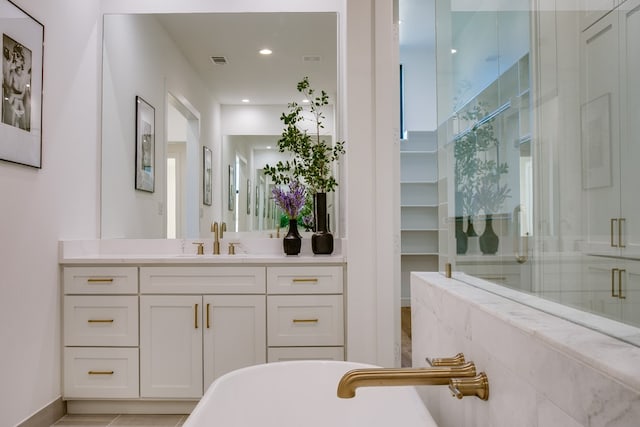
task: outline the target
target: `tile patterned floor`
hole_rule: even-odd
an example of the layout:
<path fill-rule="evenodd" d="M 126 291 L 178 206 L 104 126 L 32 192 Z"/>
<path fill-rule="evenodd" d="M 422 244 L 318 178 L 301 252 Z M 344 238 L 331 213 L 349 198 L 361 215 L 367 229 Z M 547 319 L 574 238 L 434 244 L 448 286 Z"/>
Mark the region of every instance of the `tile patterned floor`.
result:
<path fill-rule="evenodd" d="M 182 426 L 188 415 L 94 415 L 68 414 L 56 422 L 52 427 L 66 426 L 71 427 L 169 427 L 177 427 Z M 412 362 L 411 351 L 411 313 L 409 307 L 403 307 L 401 311 L 401 323 L 402 327 L 401 348 L 401 361 L 402 367 L 411 367 Z"/>
<path fill-rule="evenodd" d="M 66 426 L 81 427 L 175 427 L 182 426 L 188 415 L 124 415 L 95 415 L 73 414 L 67 414 L 55 423 L 52 427 Z"/>

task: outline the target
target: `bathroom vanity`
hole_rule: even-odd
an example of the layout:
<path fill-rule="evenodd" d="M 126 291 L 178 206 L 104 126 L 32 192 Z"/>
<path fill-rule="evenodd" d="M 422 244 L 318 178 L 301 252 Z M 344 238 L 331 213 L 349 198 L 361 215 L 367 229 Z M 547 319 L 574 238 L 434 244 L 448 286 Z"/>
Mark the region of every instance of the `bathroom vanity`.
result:
<path fill-rule="evenodd" d="M 193 249 L 189 241 L 172 250 L 164 240 L 160 247 L 144 248 L 151 243 L 137 241 L 136 250 L 117 249 L 111 246 L 125 243 L 62 242 L 60 260 L 63 289 L 63 321 L 64 345 L 63 398 L 68 400 L 69 412 L 122 411 L 124 405 L 131 411 L 143 411 L 151 405 L 162 403 L 161 410 L 190 410 L 214 380 L 225 373 L 248 366 L 275 361 L 308 359 L 345 360 L 344 298 L 346 259 L 340 254 L 328 256 L 303 255 L 292 257 L 277 254 L 199 255 L 184 252 L 184 248 Z M 163 405 L 172 400 L 174 405 Z"/>

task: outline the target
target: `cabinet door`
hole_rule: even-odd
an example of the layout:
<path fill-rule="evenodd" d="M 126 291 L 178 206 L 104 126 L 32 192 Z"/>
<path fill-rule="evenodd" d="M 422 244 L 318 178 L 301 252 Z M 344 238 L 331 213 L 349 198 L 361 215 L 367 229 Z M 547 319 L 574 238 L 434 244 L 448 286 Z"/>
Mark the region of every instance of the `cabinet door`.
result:
<path fill-rule="evenodd" d="M 640 200 L 637 194 L 637 184 L 640 179 L 640 172 L 638 165 L 640 158 L 640 55 L 638 45 L 640 38 L 640 0 L 628 0 L 619 7 L 621 69 L 620 69 L 621 101 L 621 170 L 625 179 L 621 181 L 621 216 L 625 219 L 623 223 L 623 252 L 625 256 L 635 256 L 640 255 Z"/>
<path fill-rule="evenodd" d="M 141 398 L 199 398 L 203 392 L 202 373 L 202 296 L 196 296 L 168 295 L 170 296 L 142 295 L 140 299 L 140 352 Z"/>
<path fill-rule="evenodd" d="M 236 369 L 266 362 L 266 304 L 264 295 L 212 295 L 203 297 L 204 319 L 203 327 L 204 359 L 204 385 L 205 389 L 219 376 Z"/>
<path fill-rule="evenodd" d="M 624 272 L 621 283 L 619 283 L 618 288 L 620 299 L 622 321 L 640 328 L 640 261 L 626 260 L 624 263 Z"/>
<path fill-rule="evenodd" d="M 618 79 L 619 70 L 618 29 L 618 13 L 610 13 L 581 34 L 581 81 L 582 85 L 581 98 L 581 128 L 582 184 L 584 195 L 583 218 L 588 252 L 613 255 L 618 254 L 618 222 L 610 220 L 620 218 L 620 144 L 619 109 L 620 101 Z"/>
<path fill-rule="evenodd" d="M 586 257 L 584 266 L 585 270 L 584 278 L 586 288 L 584 292 L 584 307 L 594 313 L 603 315 L 609 318 L 618 320 L 621 316 L 620 307 L 620 300 L 618 297 L 618 281 L 620 277 L 620 268 L 619 260 L 601 257 Z"/>

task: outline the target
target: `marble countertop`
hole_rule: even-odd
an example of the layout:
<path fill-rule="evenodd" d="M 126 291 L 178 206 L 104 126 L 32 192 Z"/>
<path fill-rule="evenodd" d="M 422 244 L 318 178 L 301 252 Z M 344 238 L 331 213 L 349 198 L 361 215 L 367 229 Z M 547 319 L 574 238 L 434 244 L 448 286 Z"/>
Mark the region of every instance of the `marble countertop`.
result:
<path fill-rule="evenodd" d="M 195 240 L 183 239 L 115 239 L 113 240 L 67 240 L 59 242 L 59 264 L 79 265 L 86 264 L 164 264 L 168 265 L 193 264 L 203 265 L 211 264 L 346 264 L 345 245 L 339 238 L 334 244 L 334 252 L 330 255 L 316 255 L 312 253 L 309 241 L 303 248 L 299 255 L 288 256 L 283 253 L 281 239 L 229 240 L 223 239 L 220 244 L 221 255 L 212 255 L 213 243 L 211 239 L 199 239 Z M 204 242 L 205 255 L 197 255 L 197 242 Z M 236 254 L 230 256 L 227 252 L 229 243 L 234 243 L 236 247 Z"/>

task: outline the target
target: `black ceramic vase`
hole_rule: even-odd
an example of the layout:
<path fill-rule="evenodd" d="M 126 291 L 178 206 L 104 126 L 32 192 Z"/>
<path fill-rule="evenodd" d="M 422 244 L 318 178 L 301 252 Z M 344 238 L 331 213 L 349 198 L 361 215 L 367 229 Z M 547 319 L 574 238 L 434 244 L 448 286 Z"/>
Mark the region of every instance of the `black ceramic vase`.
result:
<path fill-rule="evenodd" d="M 497 253 L 499 242 L 499 238 L 493 229 L 492 224 L 492 215 L 486 215 L 485 224 L 485 230 L 479 238 L 480 249 L 483 254 L 492 255 Z"/>
<path fill-rule="evenodd" d="M 299 255 L 301 248 L 301 237 L 298 231 L 297 226 L 297 219 L 289 219 L 289 229 L 287 235 L 283 239 L 283 248 L 286 255 Z"/>
<path fill-rule="evenodd" d="M 468 242 L 468 238 L 467 234 L 463 231 L 464 223 L 464 217 L 455 217 L 455 227 L 456 249 L 456 253 L 459 255 L 465 254 L 467 251 Z"/>
<path fill-rule="evenodd" d="M 326 193 L 316 193 L 314 196 L 314 217 L 315 231 L 312 236 L 312 250 L 314 254 L 332 254 L 334 245 L 333 238 L 327 226 L 327 212 Z"/>

